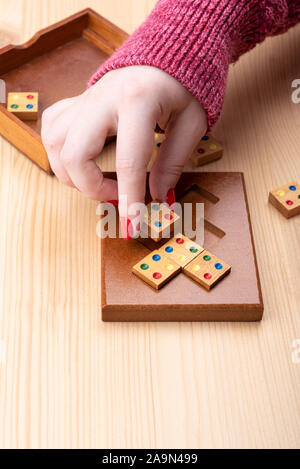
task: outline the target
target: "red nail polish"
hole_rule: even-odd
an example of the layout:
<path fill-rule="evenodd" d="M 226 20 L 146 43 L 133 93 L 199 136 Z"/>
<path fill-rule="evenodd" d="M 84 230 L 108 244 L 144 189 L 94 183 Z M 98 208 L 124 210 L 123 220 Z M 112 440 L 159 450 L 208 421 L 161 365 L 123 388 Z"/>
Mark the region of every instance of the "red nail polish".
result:
<path fill-rule="evenodd" d="M 166 202 L 167 202 L 169 206 L 171 206 L 176 203 L 176 201 L 175 192 L 173 188 L 170 188 L 168 192 L 166 198 Z"/>
<path fill-rule="evenodd" d="M 121 233 L 124 240 L 130 240 L 131 238 L 129 233 L 130 221 L 128 218 L 122 217 L 121 220 Z"/>
<path fill-rule="evenodd" d="M 110 200 L 106 202 L 109 203 L 117 207 L 119 202 L 118 200 Z"/>

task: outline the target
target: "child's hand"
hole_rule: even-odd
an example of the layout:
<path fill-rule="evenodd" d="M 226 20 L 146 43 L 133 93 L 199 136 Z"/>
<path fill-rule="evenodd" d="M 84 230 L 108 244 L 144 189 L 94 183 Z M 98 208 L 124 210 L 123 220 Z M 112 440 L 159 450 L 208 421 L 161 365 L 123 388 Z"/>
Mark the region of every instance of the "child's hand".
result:
<path fill-rule="evenodd" d="M 152 154 L 156 123 L 166 131 L 167 139 L 160 149 L 150 175 L 150 188 L 153 199 L 165 200 L 168 190 L 175 187 L 184 165 L 197 142 L 206 132 L 207 124 L 205 112 L 200 104 L 177 80 L 157 68 L 145 66 L 133 66 L 108 72 L 99 82 L 79 96 L 58 102 L 43 113 L 42 137 L 53 171 L 61 182 L 77 188 L 86 196 L 101 201 L 114 200 L 126 194 L 128 203 L 144 202 L 146 169 Z M 106 136 L 117 135 L 117 151 L 116 166 L 118 183 L 104 178 L 95 161 L 96 156 L 102 151 Z M 120 216 L 126 216 L 126 204 L 120 203 Z"/>

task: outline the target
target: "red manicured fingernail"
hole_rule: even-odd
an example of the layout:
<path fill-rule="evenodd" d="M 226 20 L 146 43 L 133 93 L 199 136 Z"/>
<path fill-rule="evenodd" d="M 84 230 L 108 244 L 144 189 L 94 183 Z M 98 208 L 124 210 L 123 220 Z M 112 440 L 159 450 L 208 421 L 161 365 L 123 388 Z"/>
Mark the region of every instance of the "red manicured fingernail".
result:
<path fill-rule="evenodd" d="M 130 240 L 131 238 L 129 233 L 130 221 L 128 218 L 122 217 L 121 220 L 121 233 L 124 240 Z"/>
<path fill-rule="evenodd" d="M 106 202 L 109 203 L 117 207 L 119 202 L 118 200 L 110 200 Z"/>
<path fill-rule="evenodd" d="M 166 201 L 168 204 L 170 206 L 176 203 L 176 201 L 175 192 L 173 188 L 170 188 L 168 192 L 166 197 Z"/>

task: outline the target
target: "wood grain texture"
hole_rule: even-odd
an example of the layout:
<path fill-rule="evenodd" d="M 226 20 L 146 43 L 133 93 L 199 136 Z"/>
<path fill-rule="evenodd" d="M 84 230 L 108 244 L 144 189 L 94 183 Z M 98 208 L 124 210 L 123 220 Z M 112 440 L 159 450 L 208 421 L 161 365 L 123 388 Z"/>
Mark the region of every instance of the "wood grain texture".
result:
<path fill-rule="evenodd" d="M 247 188 L 265 304 L 264 320 L 259 324 L 104 324 L 99 321 L 100 287 L 100 242 L 96 234 L 96 203 L 90 201 L 45 174 L 4 140 L 0 139 L 0 210 L 2 224 L 0 234 L 0 343 L 6 357 L 0 365 L 0 447 L 51 447 L 76 448 L 81 447 L 236 448 L 300 447 L 300 366 L 292 363 L 293 340 L 300 337 L 300 249 L 300 217 L 287 220 L 267 202 L 269 190 L 284 184 L 300 173 L 299 152 L 300 106 L 291 102 L 291 82 L 299 76 L 300 27 L 296 27 L 286 35 L 268 40 L 242 59 L 231 69 L 224 112 L 213 135 L 224 144 L 224 158 L 206 167 L 210 171 L 245 171 Z M 9 0 L 0 0 L 0 19 L 7 24 L 20 28 L 21 42 L 28 40 L 35 31 L 86 7 L 85 0 Z M 88 5 L 130 33 L 140 23 L 154 4 L 155 0 L 90 0 Z M 114 170 L 114 147 L 112 143 L 100 158 L 104 170 Z"/>

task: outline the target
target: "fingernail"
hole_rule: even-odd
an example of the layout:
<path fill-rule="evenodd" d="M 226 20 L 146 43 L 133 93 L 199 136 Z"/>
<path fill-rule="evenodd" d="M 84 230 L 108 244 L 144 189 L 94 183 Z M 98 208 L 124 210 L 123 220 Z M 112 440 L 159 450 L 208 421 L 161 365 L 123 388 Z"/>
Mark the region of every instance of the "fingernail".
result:
<path fill-rule="evenodd" d="M 119 202 L 117 201 L 119 200 L 110 200 L 106 202 L 109 203 L 117 207 Z"/>
<path fill-rule="evenodd" d="M 171 206 L 176 203 L 176 201 L 175 192 L 173 188 L 170 188 L 168 192 L 166 197 L 166 201 L 169 206 Z"/>
<path fill-rule="evenodd" d="M 128 218 L 122 217 L 121 218 L 121 233 L 124 240 L 130 240 L 131 238 L 129 233 L 130 221 Z"/>

